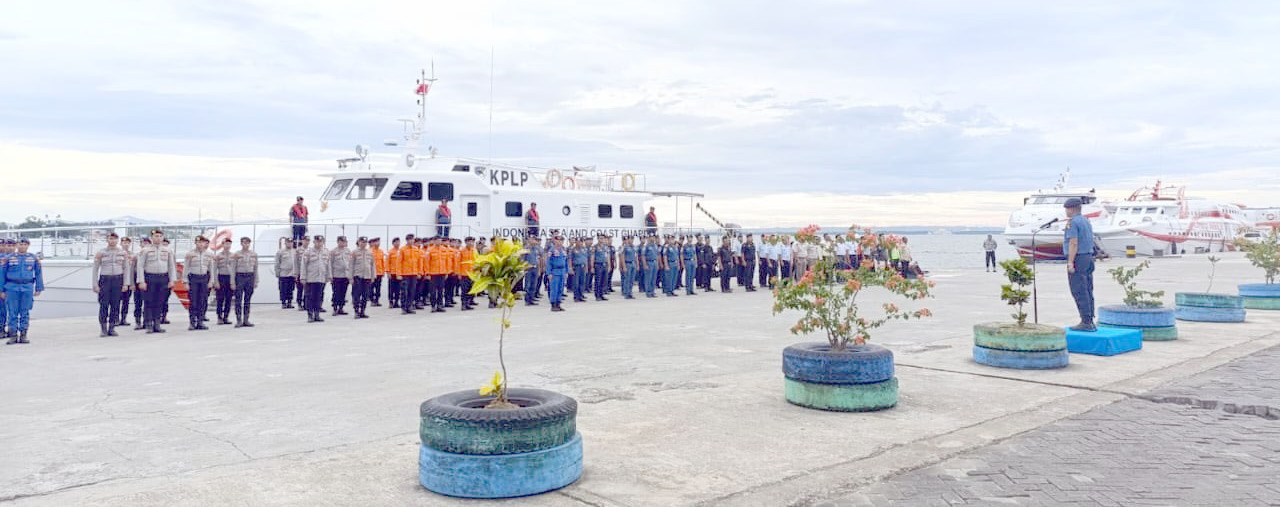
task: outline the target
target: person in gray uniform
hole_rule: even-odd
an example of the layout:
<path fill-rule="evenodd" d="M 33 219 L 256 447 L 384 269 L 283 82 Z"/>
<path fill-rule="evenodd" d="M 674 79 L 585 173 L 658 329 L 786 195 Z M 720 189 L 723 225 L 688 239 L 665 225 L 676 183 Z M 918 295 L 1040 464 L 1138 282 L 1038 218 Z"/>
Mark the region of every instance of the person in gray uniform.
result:
<path fill-rule="evenodd" d="M 91 279 L 94 283 L 92 289 L 98 295 L 99 307 L 99 320 L 101 331 L 100 337 L 118 336 L 114 329 L 119 321 L 120 302 L 130 274 L 129 254 L 119 246 L 119 239 L 117 233 L 113 232 L 107 236 L 107 247 L 95 253 L 93 271 Z"/>
<path fill-rule="evenodd" d="M 315 322 L 324 322 L 320 315 L 320 307 L 323 301 L 324 285 L 330 281 L 330 264 L 327 252 L 324 248 L 324 237 L 317 234 L 314 238 L 314 246 L 301 251 L 299 255 L 301 264 L 299 274 L 306 287 L 305 308 L 308 313 L 308 323 Z"/>
<path fill-rule="evenodd" d="M 215 263 L 216 283 L 213 284 L 215 296 L 215 314 L 219 325 L 231 325 L 229 318 L 231 311 L 233 295 L 232 280 L 234 273 L 232 266 L 233 253 L 231 249 L 231 241 L 227 240 L 223 242 L 218 252 L 215 256 Z"/>
<path fill-rule="evenodd" d="M 278 291 L 282 309 L 288 309 L 293 307 L 293 293 L 296 285 L 297 267 L 297 252 L 293 247 L 293 239 L 281 237 L 281 246 L 275 255 L 274 273 L 278 280 Z"/>
<path fill-rule="evenodd" d="M 188 307 L 189 321 L 188 331 L 208 329 L 204 324 L 208 303 L 210 284 L 217 285 L 217 266 L 215 255 L 208 248 L 210 241 L 203 236 L 197 236 L 195 240 L 195 248 L 184 256 L 184 274 L 188 287 L 189 303 Z"/>
<path fill-rule="evenodd" d="M 145 306 L 145 290 L 140 289 L 140 285 L 144 280 L 144 276 L 139 267 L 138 261 L 140 256 L 141 251 L 149 247 L 151 241 L 146 236 L 139 239 L 139 252 L 132 255 L 131 261 L 132 265 L 132 279 L 133 285 L 132 289 L 134 310 L 133 313 L 135 325 L 134 330 L 141 330 L 145 328 L 144 308 Z"/>
<path fill-rule="evenodd" d="M 127 236 L 120 239 L 120 244 L 127 257 L 126 262 L 129 267 L 128 273 L 125 277 L 125 281 L 124 288 L 118 309 L 118 317 L 117 326 L 128 326 L 128 318 L 130 301 L 135 291 L 136 281 L 136 257 L 132 251 L 132 240 Z"/>
<path fill-rule="evenodd" d="M 145 292 L 145 321 L 148 334 L 166 332 L 160 327 L 162 320 L 162 305 L 166 304 L 168 291 L 172 289 L 176 281 L 176 260 L 173 253 L 164 245 L 164 234 L 159 230 L 152 230 L 151 235 L 151 245 L 139 253 L 138 268 L 143 273 L 143 280 L 138 287 Z"/>
<path fill-rule="evenodd" d="M 232 279 L 232 289 L 234 293 L 234 299 L 233 304 L 235 311 L 237 322 L 235 327 L 250 327 L 254 326 L 249 320 L 251 301 L 252 295 L 258 284 L 259 274 L 259 264 L 257 254 L 250 249 L 251 240 L 247 237 L 241 237 L 240 242 L 242 248 L 232 256 L 232 265 L 234 272 Z"/>
<path fill-rule="evenodd" d="M 331 301 L 334 316 L 347 315 L 348 313 L 344 311 L 347 301 L 347 292 L 350 282 L 352 269 L 351 260 L 351 251 L 347 248 L 348 244 L 346 236 L 339 236 L 336 241 L 337 247 L 329 252 L 329 257 L 332 288 Z"/>
<path fill-rule="evenodd" d="M 311 238 L 305 236 L 301 239 L 295 241 L 295 292 L 296 306 L 299 311 L 305 311 L 306 307 L 304 301 L 306 292 L 304 283 L 301 277 L 301 270 L 302 254 L 311 248 Z"/>
<path fill-rule="evenodd" d="M 357 241 L 357 247 L 351 255 L 352 292 L 354 319 L 363 319 L 368 318 L 366 311 L 371 292 L 371 288 L 376 272 L 373 252 L 368 247 L 369 243 L 366 237 L 360 237 Z"/>

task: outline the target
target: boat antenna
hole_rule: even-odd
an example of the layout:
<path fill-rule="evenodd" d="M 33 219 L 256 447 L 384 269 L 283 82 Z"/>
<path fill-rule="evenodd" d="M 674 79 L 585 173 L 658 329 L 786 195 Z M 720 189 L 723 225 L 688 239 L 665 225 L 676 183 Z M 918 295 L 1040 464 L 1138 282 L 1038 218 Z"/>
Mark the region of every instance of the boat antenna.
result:
<path fill-rule="evenodd" d="M 421 138 L 425 128 L 425 118 L 426 110 L 425 99 L 427 95 L 437 79 L 434 74 L 434 61 L 432 58 L 431 65 L 431 75 L 428 79 L 425 68 L 421 72 L 421 76 L 417 83 L 416 94 L 419 96 L 417 102 L 420 107 L 420 111 L 414 126 L 414 131 L 410 134 L 412 138 L 407 138 L 406 141 L 417 141 Z"/>
<path fill-rule="evenodd" d="M 494 54 L 495 52 L 494 45 L 491 40 L 491 46 L 489 94 L 490 103 L 489 104 L 489 128 L 487 144 L 488 144 L 488 162 L 492 164 L 492 145 L 493 123 L 493 108 L 494 86 Z"/>

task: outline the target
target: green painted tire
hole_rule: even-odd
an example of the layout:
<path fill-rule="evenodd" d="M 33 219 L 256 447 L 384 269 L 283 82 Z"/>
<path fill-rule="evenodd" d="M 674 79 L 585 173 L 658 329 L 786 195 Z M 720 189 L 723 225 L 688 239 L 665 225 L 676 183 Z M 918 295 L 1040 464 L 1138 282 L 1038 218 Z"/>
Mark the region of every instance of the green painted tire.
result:
<path fill-rule="evenodd" d="M 785 398 L 790 403 L 803 407 L 829 411 L 850 412 L 859 412 L 883 410 L 896 406 L 898 399 L 898 382 L 896 377 L 878 383 L 841 385 L 808 383 L 784 377 Z"/>
<path fill-rule="evenodd" d="M 1244 306 L 1247 309 L 1262 310 L 1280 310 L 1280 297 L 1254 297 L 1244 296 Z"/>
<path fill-rule="evenodd" d="M 1015 323 L 995 322 L 976 324 L 974 328 L 974 341 L 975 345 L 986 348 L 999 350 L 1033 352 L 1063 350 L 1067 348 L 1065 330 L 1059 327 L 1035 324 L 1029 324 L 1019 327 Z"/>
<path fill-rule="evenodd" d="M 478 395 L 476 390 L 459 391 L 435 397 L 424 402 L 420 409 L 420 437 L 423 445 L 443 452 L 467 455 L 498 455 L 534 452 L 562 445 L 576 434 L 577 402 L 570 397 L 548 390 L 522 388 L 510 388 L 507 396 L 510 400 L 522 408 L 507 410 L 491 410 L 482 408 L 491 398 Z"/>
<path fill-rule="evenodd" d="M 1176 306 L 1185 307 L 1220 308 L 1239 309 L 1243 309 L 1243 297 L 1236 295 L 1200 293 L 1192 293 L 1180 292 L 1175 294 Z"/>
<path fill-rule="evenodd" d="M 1102 323 L 1098 323 L 1098 328 L 1113 328 L 1138 329 L 1142 331 L 1142 337 L 1143 341 L 1171 341 L 1178 339 L 1178 332 L 1176 326 L 1152 327 L 1137 327 L 1121 326 Z"/>

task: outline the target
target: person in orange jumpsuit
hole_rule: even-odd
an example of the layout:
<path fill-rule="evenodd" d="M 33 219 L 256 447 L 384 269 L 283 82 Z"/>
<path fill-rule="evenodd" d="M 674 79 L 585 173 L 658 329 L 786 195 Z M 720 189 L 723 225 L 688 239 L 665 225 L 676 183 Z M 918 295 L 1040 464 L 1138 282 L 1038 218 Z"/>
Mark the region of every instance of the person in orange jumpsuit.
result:
<path fill-rule="evenodd" d="M 475 257 L 478 255 L 474 237 L 466 237 L 465 244 L 459 253 L 459 273 L 461 284 L 462 311 L 468 311 L 474 309 L 474 297 L 470 293 L 473 284 L 469 276 L 471 272 Z"/>
<path fill-rule="evenodd" d="M 400 307 L 402 279 L 400 275 L 399 268 L 401 260 L 401 241 L 398 237 L 392 239 L 391 247 L 387 254 L 387 259 L 386 264 L 388 279 L 388 300 L 392 309 Z"/>
<path fill-rule="evenodd" d="M 444 312 L 444 299 L 445 282 L 450 271 L 452 260 L 442 238 L 432 238 L 427 249 L 428 260 L 427 265 L 427 275 L 430 279 L 430 301 L 433 313 Z"/>
<path fill-rule="evenodd" d="M 371 252 L 374 258 L 375 272 L 375 276 L 371 284 L 370 291 L 370 301 L 371 305 L 376 307 L 381 306 L 380 301 L 382 293 L 382 286 L 383 278 L 386 273 L 386 256 L 380 247 L 380 238 L 375 237 L 371 239 L 369 243 Z"/>

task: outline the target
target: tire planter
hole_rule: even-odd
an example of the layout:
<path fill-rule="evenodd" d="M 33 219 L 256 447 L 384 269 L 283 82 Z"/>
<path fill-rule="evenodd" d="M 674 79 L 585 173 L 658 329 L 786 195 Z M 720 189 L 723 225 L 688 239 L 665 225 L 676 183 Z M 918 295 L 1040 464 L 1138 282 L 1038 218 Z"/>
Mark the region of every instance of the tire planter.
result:
<path fill-rule="evenodd" d="M 1245 322 L 1244 298 L 1236 295 L 1195 293 L 1175 293 L 1177 305 L 1175 315 L 1178 320 L 1201 322 Z"/>
<path fill-rule="evenodd" d="M 1069 362 L 1065 332 L 1061 327 L 1034 324 L 1021 326 L 1011 323 L 1000 322 L 978 324 L 974 326 L 975 345 L 973 351 L 974 360 L 978 363 L 1001 368 L 1022 369 L 1052 369 L 1066 367 Z"/>
<path fill-rule="evenodd" d="M 1239 294 L 1244 300 L 1244 307 L 1248 309 L 1267 310 L 1280 310 L 1280 284 L 1242 284 L 1238 286 Z"/>
<path fill-rule="evenodd" d="M 1125 305 L 1107 305 L 1098 308 L 1098 327 L 1139 329 L 1142 333 L 1142 340 L 1147 341 L 1165 341 L 1177 339 L 1176 318 L 1175 309 L 1162 307 L 1133 307 Z"/>
<path fill-rule="evenodd" d="M 898 382 L 894 376 L 893 355 L 888 349 L 872 344 L 851 346 L 839 352 L 832 351 L 828 342 L 810 342 L 796 344 L 786 347 L 783 352 L 784 394 L 787 401 L 795 405 L 823 410 L 849 412 L 882 410 L 896 406 L 898 399 Z"/>
<path fill-rule="evenodd" d="M 577 402 L 571 398 L 548 390 L 511 388 L 507 398 L 521 408 L 506 410 L 483 409 L 491 399 L 472 390 L 449 393 L 425 401 L 420 408 L 420 483 L 429 490 L 445 495 L 472 498 L 502 498 L 535 494 L 561 488 L 577 480 L 582 470 L 582 442 L 576 428 Z"/>

